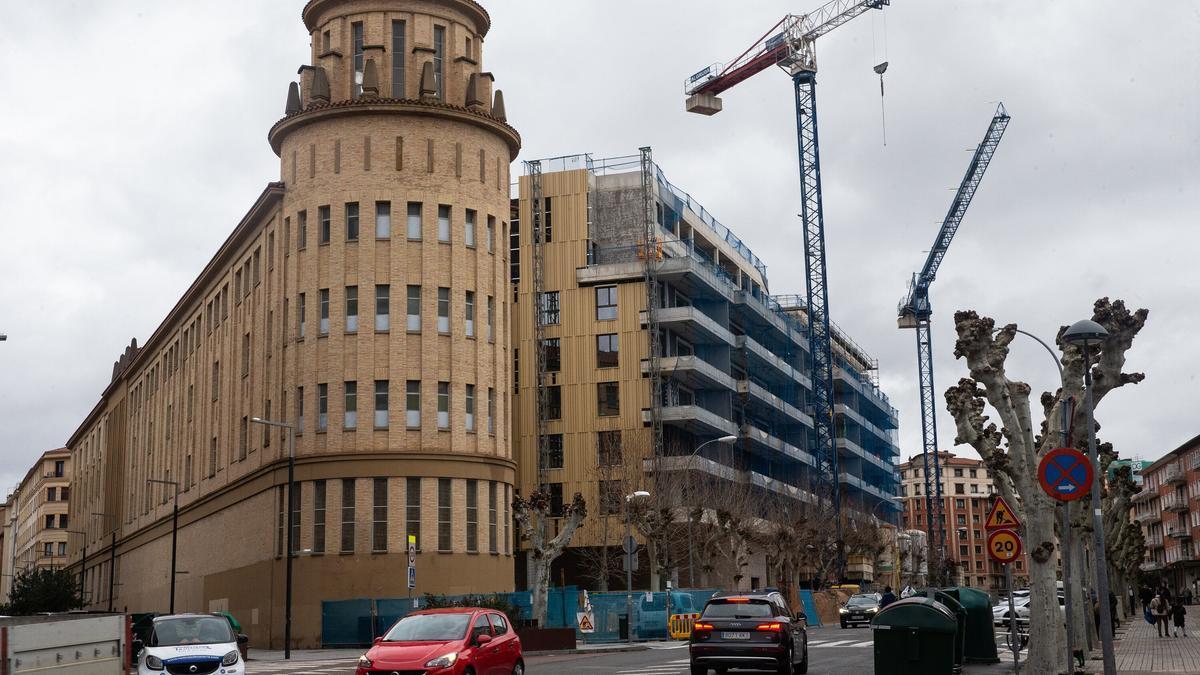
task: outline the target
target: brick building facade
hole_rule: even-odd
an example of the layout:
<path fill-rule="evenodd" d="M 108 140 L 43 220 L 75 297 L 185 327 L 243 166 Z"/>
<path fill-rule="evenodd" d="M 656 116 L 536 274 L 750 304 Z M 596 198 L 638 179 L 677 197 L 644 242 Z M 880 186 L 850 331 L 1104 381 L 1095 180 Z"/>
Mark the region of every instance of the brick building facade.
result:
<path fill-rule="evenodd" d="M 1194 595 L 1200 595 L 1200 557 L 1194 538 L 1200 532 L 1200 436 L 1196 436 L 1141 470 L 1143 489 L 1134 496 L 1131 517 L 1142 526 L 1147 552 L 1142 571 L 1159 575 L 1170 588 L 1182 590 L 1190 588 Z"/>

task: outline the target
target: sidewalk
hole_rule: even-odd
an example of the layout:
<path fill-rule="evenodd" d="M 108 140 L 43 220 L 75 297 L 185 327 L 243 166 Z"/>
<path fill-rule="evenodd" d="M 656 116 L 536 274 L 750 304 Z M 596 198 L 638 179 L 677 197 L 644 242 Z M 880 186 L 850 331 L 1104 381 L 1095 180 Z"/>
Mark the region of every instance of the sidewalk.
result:
<path fill-rule="evenodd" d="M 1140 617 L 1135 617 L 1126 622 L 1122 622 L 1123 636 L 1119 633 L 1115 648 L 1117 670 L 1124 675 L 1141 675 L 1149 673 L 1200 673 L 1200 638 L 1196 634 L 1194 625 L 1190 627 L 1189 637 L 1173 637 L 1159 638 L 1155 627 Z M 1099 662 L 1089 660 L 1089 667 Z"/>

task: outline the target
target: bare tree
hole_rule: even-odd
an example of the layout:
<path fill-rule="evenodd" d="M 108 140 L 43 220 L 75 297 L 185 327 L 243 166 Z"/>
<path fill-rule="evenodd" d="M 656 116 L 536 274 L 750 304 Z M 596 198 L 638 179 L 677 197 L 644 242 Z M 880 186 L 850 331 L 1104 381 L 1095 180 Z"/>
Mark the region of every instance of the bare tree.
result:
<path fill-rule="evenodd" d="M 1102 504 L 1104 515 L 1103 519 L 1106 538 L 1106 553 L 1112 589 L 1118 600 L 1119 616 L 1132 616 L 1132 610 L 1128 601 L 1128 591 L 1130 580 L 1136 580 L 1138 568 L 1144 557 L 1145 549 L 1144 535 L 1137 524 L 1131 522 L 1129 516 L 1132 497 L 1139 489 L 1132 479 L 1130 466 L 1122 466 L 1115 469 L 1111 480 L 1106 481 L 1106 493 Z M 1104 443 L 1099 447 L 1102 470 L 1106 472 L 1117 456 L 1110 443 Z"/>
<path fill-rule="evenodd" d="M 514 496 L 512 504 L 514 518 L 517 522 L 522 538 L 529 542 L 530 562 L 533 579 L 531 584 L 532 602 L 532 616 L 541 626 L 545 625 L 547 617 L 547 598 L 550 581 L 550 569 L 553 561 L 559 557 L 567 546 L 587 515 L 586 503 L 580 493 L 575 493 L 572 502 L 564 508 L 562 521 L 558 534 L 550 538 L 550 521 L 556 514 L 551 514 L 551 503 L 549 494 L 535 490 L 526 501 L 518 492 Z"/>
<path fill-rule="evenodd" d="M 1028 672 L 1054 672 L 1064 639 L 1061 615 L 1056 599 L 1054 555 L 1058 541 L 1055 532 L 1054 503 L 1037 484 L 1036 469 L 1042 456 L 1057 445 L 1062 424 L 1060 410 L 1069 398 L 1083 400 L 1083 358 L 1079 349 L 1061 341 L 1062 329 L 1058 338 L 1064 372 L 1060 390 L 1042 405 L 1045 415 L 1037 437 L 1030 406 L 1030 385 L 1009 379 L 1004 366 L 1016 331 L 1015 323 L 995 331 L 995 322 L 972 311 L 962 311 L 955 314 L 957 338 L 955 355 L 966 360 L 970 375 L 946 392 L 947 406 L 957 425 L 956 443 L 972 445 L 993 472 L 998 489 L 1024 522 L 1026 546 L 1030 558 L 1029 581 L 1031 592 L 1031 630 L 1044 638 L 1031 643 Z M 1130 313 L 1122 302 L 1103 298 L 1095 303 L 1092 319 L 1106 328 L 1110 334 L 1100 346 L 1093 372 L 1093 399 L 1098 405 L 1112 389 L 1144 379 L 1144 375 L 1122 373 L 1126 354 L 1149 313 L 1145 309 Z M 1074 433 L 1087 434 L 1086 412 L 1077 405 L 1071 427 Z M 984 405 L 989 405 L 998 415 L 1002 428 L 988 423 Z"/>

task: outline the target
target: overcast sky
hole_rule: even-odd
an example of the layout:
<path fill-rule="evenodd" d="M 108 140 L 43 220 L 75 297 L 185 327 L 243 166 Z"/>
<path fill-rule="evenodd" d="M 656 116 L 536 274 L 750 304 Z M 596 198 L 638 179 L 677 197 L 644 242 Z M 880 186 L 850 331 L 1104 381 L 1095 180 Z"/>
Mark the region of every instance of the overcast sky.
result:
<path fill-rule="evenodd" d="M 932 290 L 941 447 L 950 450 L 955 432 L 939 393 L 967 372 L 953 357 L 953 312 L 968 307 L 1051 339 L 1059 326 L 1090 315 L 1092 301 L 1107 294 L 1152 311 L 1127 367 L 1147 373 L 1145 383 L 1113 393 L 1098 411 L 1104 434 L 1125 455 L 1154 459 L 1198 434 L 1196 366 L 1200 365 L 1200 285 L 1193 267 L 1200 241 L 1200 1 L 1137 3 L 1102 0 L 896 0 L 884 13 L 869 12 L 818 42 L 820 133 L 832 318 L 879 360 L 882 385 L 900 411 L 903 456 L 921 450 L 914 334 L 896 329 L 895 310 L 912 272 L 919 268 L 998 100 L 1007 106 L 1013 121 Z M 105 0 L 7 2 L 0 28 L 0 332 L 10 336 L 0 347 L 0 490 L 12 489 L 40 452 L 65 444 L 110 380 L 112 364 L 132 337 L 147 339 L 279 168 L 265 133 L 283 113 L 287 84 L 310 55 L 298 0 Z M 821 1 L 615 0 L 483 0 L 494 19 L 483 56 L 505 95 L 510 121 L 524 136 L 522 159 L 588 152 L 598 157 L 631 154 L 648 144 L 671 181 L 689 191 L 767 262 L 772 293 L 805 292 L 792 91 L 786 74 L 768 71 L 724 94 L 725 111 L 711 119 L 683 112 L 683 80 L 709 63 L 732 60 L 787 12 L 814 9 Z M 1041 348 L 1030 342 L 1016 345 L 1008 372 L 1041 390 L 1052 387 L 1056 372 Z M 883 144 L 879 82 L 871 67 L 886 58 L 886 148 Z"/>

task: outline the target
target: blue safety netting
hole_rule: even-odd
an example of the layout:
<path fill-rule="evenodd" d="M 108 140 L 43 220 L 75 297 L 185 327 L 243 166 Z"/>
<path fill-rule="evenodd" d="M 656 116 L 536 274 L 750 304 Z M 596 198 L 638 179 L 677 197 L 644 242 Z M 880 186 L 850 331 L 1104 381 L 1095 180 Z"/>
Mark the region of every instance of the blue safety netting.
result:
<path fill-rule="evenodd" d="M 322 601 L 322 646 L 326 648 L 363 646 L 371 643 L 373 639 L 372 612 L 372 601 L 368 599 L 352 599 L 354 600 Z"/>

